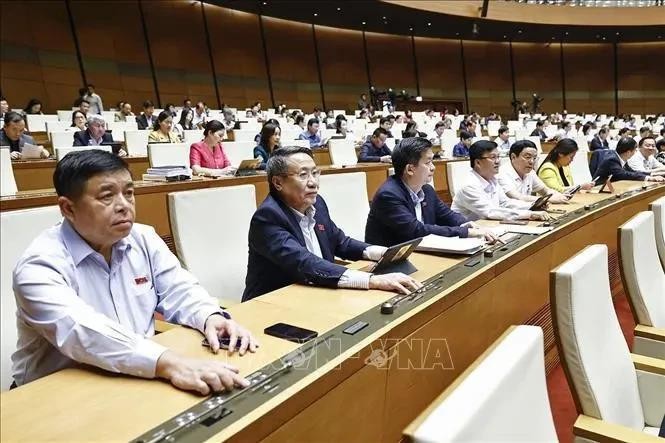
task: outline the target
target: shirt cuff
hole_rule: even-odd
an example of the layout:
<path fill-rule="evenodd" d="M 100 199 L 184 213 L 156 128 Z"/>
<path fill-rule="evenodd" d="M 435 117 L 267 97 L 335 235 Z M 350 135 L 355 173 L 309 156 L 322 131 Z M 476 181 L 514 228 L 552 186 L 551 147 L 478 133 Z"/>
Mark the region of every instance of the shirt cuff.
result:
<path fill-rule="evenodd" d="M 369 245 L 363 252 L 363 258 L 374 261 L 379 261 L 387 249 L 386 247 L 374 245 Z"/>
<path fill-rule="evenodd" d="M 163 353 L 168 350 L 166 347 L 146 338 L 138 341 L 134 354 L 134 361 L 130 368 L 127 368 L 130 375 L 146 378 L 154 378 L 156 374 L 156 366 L 157 362 Z"/>
<path fill-rule="evenodd" d="M 347 269 L 341 276 L 338 282 L 338 288 L 359 289 L 369 289 L 369 282 L 371 274 L 366 272 L 357 270 Z"/>

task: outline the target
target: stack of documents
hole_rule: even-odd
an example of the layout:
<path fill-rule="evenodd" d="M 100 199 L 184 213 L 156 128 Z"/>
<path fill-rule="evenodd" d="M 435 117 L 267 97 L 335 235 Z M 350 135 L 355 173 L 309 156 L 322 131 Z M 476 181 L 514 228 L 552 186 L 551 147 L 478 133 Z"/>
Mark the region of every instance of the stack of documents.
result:
<path fill-rule="evenodd" d="M 37 159 L 41 158 L 41 154 L 44 148 L 40 144 L 39 146 L 30 144 L 31 143 L 25 143 L 21 150 L 21 159 L 25 160 L 30 159 Z"/>
<path fill-rule="evenodd" d="M 472 255 L 481 250 L 485 244 L 484 240 L 481 238 L 472 238 L 446 237 L 430 234 L 422 239 L 421 243 L 417 246 L 416 251 L 450 254 L 465 255 Z"/>
<path fill-rule="evenodd" d="M 191 169 L 185 166 L 164 166 L 160 167 L 156 167 L 148 168 L 147 173 L 142 175 L 142 179 L 145 181 L 161 181 L 166 182 L 188 180 L 192 178 L 192 173 Z"/>

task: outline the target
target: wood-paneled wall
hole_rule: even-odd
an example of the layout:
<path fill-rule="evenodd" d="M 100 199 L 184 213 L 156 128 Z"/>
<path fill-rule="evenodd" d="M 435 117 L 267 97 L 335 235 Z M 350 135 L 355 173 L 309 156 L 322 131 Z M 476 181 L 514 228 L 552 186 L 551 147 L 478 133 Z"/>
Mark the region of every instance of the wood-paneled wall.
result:
<path fill-rule="evenodd" d="M 0 53 L 0 88 L 12 108 L 23 107 L 32 96 L 43 101 L 46 113 L 70 107 L 83 83 L 75 41 L 79 44 L 80 60 L 86 80 L 95 84 L 108 109 L 122 99 L 129 101 L 138 112 L 145 99 L 179 105 L 186 96 L 217 108 L 217 91 L 223 104 L 242 108 L 259 99 L 266 108 L 279 103 L 308 110 L 325 104 L 328 109 L 355 109 L 359 93 L 366 92 L 370 82 L 380 89 L 391 87 L 397 92 L 404 89 L 414 96 L 419 88 L 424 99 L 468 100 L 468 108 L 484 114 L 493 111 L 509 116 L 513 92 L 518 100 L 527 100 L 534 91 L 544 98 L 543 110 L 552 112 L 565 108 L 570 112 L 582 111 L 648 113 L 665 112 L 665 89 L 660 64 L 665 54 L 665 42 L 630 44 L 562 44 L 465 41 L 394 35 L 345 30 L 270 18 L 187 0 L 160 2 L 141 0 L 98 1 L 69 1 L 71 18 L 65 1 L 1 2 Z M 151 69 L 149 53 L 155 66 Z"/>

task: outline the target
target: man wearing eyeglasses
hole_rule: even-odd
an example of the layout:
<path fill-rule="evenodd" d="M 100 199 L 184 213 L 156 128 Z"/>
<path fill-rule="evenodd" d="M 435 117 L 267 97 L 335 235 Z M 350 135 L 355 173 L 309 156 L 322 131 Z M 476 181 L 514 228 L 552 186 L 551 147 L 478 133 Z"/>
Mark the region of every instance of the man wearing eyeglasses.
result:
<path fill-rule="evenodd" d="M 532 203 L 508 197 L 499 184 L 497 179 L 500 163 L 500 155 L 496 142 L 481 140 L 472 144 L 469 150 L 471 170 L 465 185 L 458 190 L 454 196 L 451 209 L 471 220 L 483 219 L 506 220 L 549 220 L 549 215 L 545 212 L 528 210 Z"/>
<path fill-rule="evenodd" d="M 531 140 L 520 140 L 512 144 L 509 151 L 510 163 L 500 167 L 500 172 L 497 177 L 499 184 L 506 195 L 510 198 L 530 202 L 535 202 L 538 198 L 535 194 L 540 195 L 551 195 L 549 202 L 554 203 L 568 203 L 569 197 L 546 186 L 536 173 L 534 169 L 537 158 L 537 147 Z"/>
<path fill-rule="evenodd" d="M 653 176 L 660 175 L 665 175 L 665 165 L 662 165 L 655 157 L 657 152 L 655 139 L 651 135 L 647 135 L 639 140 L 638 148 L 633 156 L 628 159 L 627 163 L 630 168 L 635 171 L 649 173 Z"/>
<path fill-rule="evenodd" d="M 248 268 L 243 302 L 294 283 L 298 283 L 336 288 L 377 289 L 409 293 L 423 285 L 406 275 L 399 273 L 376 275 L 347 268 L 334 262 L 335 257 L 351 260 L 367 259 L 378 261 L 386 251 L 386 247 L 369 245 L 346 236 L 331 219 L 325 201 L 318 194 L 320 170 L 314 162 L 311 149 L 291 146 L 279 148 L 273 152 L 266 166 L 270 193 L 254 214 L 250 223 Z"/>

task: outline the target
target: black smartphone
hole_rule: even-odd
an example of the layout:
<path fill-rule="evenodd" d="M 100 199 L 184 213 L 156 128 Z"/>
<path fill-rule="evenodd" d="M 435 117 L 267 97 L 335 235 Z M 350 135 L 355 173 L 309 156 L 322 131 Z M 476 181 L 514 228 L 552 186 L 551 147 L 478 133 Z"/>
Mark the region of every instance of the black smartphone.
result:
<path fill-rule="evenodd" d="M 264 329 L 264 334 L 298 343 L 304 343 L 318 336 L 318 332 L 283 323 L 278 323 Z"/>
<path fill-rule="evenodd" d="M 225 350 L 229 348 L 230 338 L 231 337 L 221 337 L 223 338 L 219 338 L 220 346 L 221 349 L 225 349 Z M 206 337 L 202 341 L 201 345 L 205 347 L 210 347 L 210 343 L 208 341 Z M 241 340 L 239 338 L 236 343 L 235 351 L 236 349 L 236 351 L 240 349 L 241 344 Z"/>

